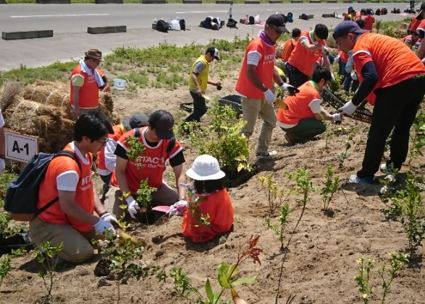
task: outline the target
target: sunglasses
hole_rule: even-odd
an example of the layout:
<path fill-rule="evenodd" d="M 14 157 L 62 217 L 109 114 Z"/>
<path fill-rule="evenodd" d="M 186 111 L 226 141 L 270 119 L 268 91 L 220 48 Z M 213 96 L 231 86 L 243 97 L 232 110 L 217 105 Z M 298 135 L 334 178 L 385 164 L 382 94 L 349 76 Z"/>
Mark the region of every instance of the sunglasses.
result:
<path fill-rule="evenodd" d="M 107 141 L 108 143 L 110 139 L 108 137 L 105 141 L 95 140 L 98 142 L 102 144 L 102 146 L 106 145 L 107 143 Z"/>

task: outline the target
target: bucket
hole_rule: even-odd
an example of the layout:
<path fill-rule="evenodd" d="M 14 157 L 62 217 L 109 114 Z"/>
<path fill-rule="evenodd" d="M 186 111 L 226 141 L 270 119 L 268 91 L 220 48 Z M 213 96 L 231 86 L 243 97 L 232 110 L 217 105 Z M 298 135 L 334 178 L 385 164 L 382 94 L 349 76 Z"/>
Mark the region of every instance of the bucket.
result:
<path fill-rule="evenodd" d="M 117 78 L 115 79 L 113 79 L 114 87 L 114 89 L 119 90 L 124 90 L 126 85 L 126 80 Z"/>

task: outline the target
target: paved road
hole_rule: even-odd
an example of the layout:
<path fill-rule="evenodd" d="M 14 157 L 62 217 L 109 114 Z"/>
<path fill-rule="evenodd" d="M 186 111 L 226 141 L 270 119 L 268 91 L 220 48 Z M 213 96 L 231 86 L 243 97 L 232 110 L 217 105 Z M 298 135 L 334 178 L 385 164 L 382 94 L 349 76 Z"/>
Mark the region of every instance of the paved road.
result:
<path fill-rule="evenodd" d="M 0 70 L 7 70 L 17 68 L 22 64 L 28 67 L 35 67 L 50 64 L 56 61 L 65 61 L 73 59 L 79 59 L 88 48 L 98 48 L 106 54 L 115 48 L 120 46 L 143 47 L 153 46 L 166 42 L 181 46 L 193 42 L 206 44 L 212 39 L 233 39 L 236 35 L 244 37 L 247 35 L 256 36 L 261 27 L 240 25 L 238 29 L 224 28 L 218 31 L 209 30 L 198 27 L 200 21 L 209 15 L 227 20 L 230 5 L 211 4 L 193 5 L 186 4 L 146 5 L 129 4 L 117 5 L 77 4 L 67 5 L 42 5 L 25 4 L 21 5 L 0 5 L 0 27 L 2 31 L 7 32 L 37 30 L 54 30 L 54 38 L 8 41 L 0 40 Z M 233 17 L 238 20 L 247 14 L 252 15 L 259 14 L 261 19 L 265 20 L 270 14 L 277 12 L 285 13 L 292 12 L 295 17 L 295 21 L 287 26 L 290 31 L 294 27 L 305 29 L 313 28 L 316 23 L 323 23 L 332 28 L 342 20 L 335 18 L 321 18 L 322 13 L 344 12 L 349 5 L 340 3 L 334 4 L 305 4 L 269 4 L 251 5 L 237 4 L 233 5 Z M 168 20 L 178 17 L 185 19 L 189 31 L 162 33 L 151 29 L 151 25 L 154 18 Z M 108 26 L 114 25 L 127 25 L 127 33 L 95 35 L 87 34 L 87 27 Z M 387 4 L 379 3 L 358 4 L 352 4 L 356 9 L 369 8 L 387 7 L 388 11 L 395 7 L 404 10 L 408 4 L 400 3 Z M 394 20 L 401 20 L 407 17 L 402 15 L 390 14 L 376 18 L 383 21 Z M 314 19 L 307 21 L 297 19 L 300 13 L 314 14 Z"/>

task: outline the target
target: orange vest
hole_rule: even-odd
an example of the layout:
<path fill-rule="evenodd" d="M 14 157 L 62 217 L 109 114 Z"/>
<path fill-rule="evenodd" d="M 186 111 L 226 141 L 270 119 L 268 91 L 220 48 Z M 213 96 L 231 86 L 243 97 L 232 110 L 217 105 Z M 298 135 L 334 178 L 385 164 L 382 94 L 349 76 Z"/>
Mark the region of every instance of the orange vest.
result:
<path fill-rule="evenodd" d="M 112 134 L 108 134 L 108 137 L 116 142 L 119 140 L 119 139 L 126 131 L 122 125 L 123 124 L 121 124 L 113 126 L 113 129 L 114 133 Z M 106 168 L 105 161 L 105 146 L 103 146 L 97 155 L 97 165 L 98 169 L 105 170 L 109 170 Z"/>
<path fill-rule="evenodd" d="M 318 49 L 313 51 L 309 51 L 301 44 L 299 40 L 289 58 L 288 63 L 292 66 L 296 68 L 305 75 L 309 76 L 313 73 L 314 65 L 315 63 L 322 54 L 322 49 Z M 310 32 L 304 30 L 301 34 L 300 40 L 303 36 L 308 38 L 308 42 L 313 45 L 326 45 L 326 42 L 324 41 L 313 43 L 312 37 L 310 37 Z"/>
<path fill-rule="evenodd" d="M 294 41 L 293 39 L 289 39 L 291 40 L 286 41 L 283 47 L 282 51 L 282 55 L 281 57 L 282 61 L 283 61 L 287 62 L 291 54 L 294 49 L 296 44 L 297 44 L 297 41 Z"/>
<path fill-rule="evenodd" d="M 182 225 L 183 235 L 190 238 L 194 243 L 204 242 L 208 241 L 221 234 L 228 232 L 231 228 L 234 218 L 234 213 L 230 197 L 226 189 L 222 189 L 207 196 L 201 196 L 202 202 L 196 209 L 187 209 L 184 213 Z M 207 226 L 200 224 L 198 218 L 207 216 L 209 216 L 208 222 L 211 224 Z"/>
<path fill-rule="evenodd" d="M 259 62 L 255 69 L 255 73 L 261 81 L 270 91 L 273 87 L 274 62 L 275 60 L 275 46 L 268 45 L 262 41 L 260 37 L 256 37 L 251 41 L 247 47 L 244 58 L 242 66 L 236 86 L 236 91 L 240 94 L 249 98 L 258 99 L 264 99 L 264 93 L 259 89 L 253 85 L 247 76 L 247 58 L 249 52 L 257 52 L 261 54 L 261 57 Z"/>
<path fill-rule="evenodd" d="M 372 31 L 373 28 L 373 24 L 375 19 L 373 15 L 367 15 L 364 17 L 365 23 L 365 25 L 363 29 L 367 30 Z"/>
<path fill-rule="evenodd" d="M 89 214 L 93 214 L 94 210 L 94 194 L 93 190 L 91 170 L 93 159 L 90 153 L 86 155 L 88 159 L 88 164 L 84 164 L 83 160 L 75 153 L 81 165 L 81 172 L 78 165 L 72 158 L 65 156 L 60 156 L 53 159 L 48 166 L 44 180 L 40 184 L 37 208 L 39 209 L 58 196 L 58 192 L 56 178 L 61 174 L 67 171 L 73 170 L 79 173 L 79 179 L 75 193 L 75 203 L 77 204 Z M 58 201 L 38 216 L 42 221 L 60 225 L 71 225 L 75 229 L 83 232 L 90 231 L 93 227 L 89 224 L 80 222 L 71 217 L 66 215 L 61 209 L 59 201 Z M 67 144 L 64 150 L 75 152 L 74 151 L 71 144 Z"/>
<path fill-rule="evenodd" d="M 165 163 L 167 159 L 172 157 L 182 150 L 180 143 L 176 141 L 175 145 L 171 152 L 168 154 L 166 150 L 170 141 L 171 140 L 162 140 L 154 147 L 148 146 L 145 137 L 145 133 L 148 127 L 145 127 L 140 130 L 141 135 L 139 138 L 139 142 L 145 146 L 145 153 L 139 155 L 140 160 L 138 163 L 128 160 L 125 172 L 130 193 L 135 196 L 137 191 L 140 187 L 140 181 L 148 178 L 148 186 L 158 188 L 163 184 L 163 174 L 165 167 Z M 118 142 L 125 150 L 129 150 L 129 144 L 125 142 L 127 138 L 134 135 L 135 129 L 132 129 L 121 136 Z M 111 178 L 111 184 L 118 188 L 118 185 L 116 178 L 116 171 L 114 171 Z"/>
<path fill-rule="evenodd" d="M 340 57 L 341 62 L 346 63 L 347 63 L 348 59 L 349 59 L 349 55 L 346 53 L 342 51 L 339 51 Z"/>
<path fill-rule="evenodd" d="M 357 71 L 361 71 L 364 65 L 368 62 L 373 61 L 378 75 L 378 86 L 375 88 L 385 88 L 396 84 L 415 76 L 425 74 L 425 68 L 423 64 L 416 54 L 409 49 L 404 43 L 394 38 L 384 35 L 369 33 L 365 33 L 359 37 L 353 49 L 353 60 Z"/>
<path fill-rule="evenodd" d="M 277 118 L 278 122 L 289 125 L 296 125 L 302 119 L 309 118 L 313 118 L 314 114 L 310 109 L 309 105 L 313 100 L 317 99 L 321 99 L 320 94 L 311 82 L 307 81 L 297 89 L 301 91 L 295 95 L 297 96 L 288 96 L 284 101 L 288 108 L 285 110 L 281 108 L 278 109 Z"/>
<path fill-rule="evenodd" d="M 94 72 L 93 70 L 90 76 L 82 71 L 81 70 L 81 66 L 79 63 L 74 69 L 71 74 L 71 79 L 73 75 L 79 74 L 84 77 L 84 83 L 82 87 L 80 87 L 79 94 L 79 107 L 82 109 L 98 108 L 99 104 L 99 90 L 98 85 L 95 79 Z M 73 94 L 73 89 L 72 80 L 70 80 L 70 101 L 71 105 L 74 105 Z"/>
<path fill-rule="evenodd" d="M 421 23 L 423 23 L 423 19 L 421 22 L 421 20 L 417 20 L 416 16 L 415 15 L 412 19 L 411 23 L 409 25 L 409 30 L 416 33 L 417 29 Z M 423 24 L 421 25 L 425 25 L 425 24 Z"/>

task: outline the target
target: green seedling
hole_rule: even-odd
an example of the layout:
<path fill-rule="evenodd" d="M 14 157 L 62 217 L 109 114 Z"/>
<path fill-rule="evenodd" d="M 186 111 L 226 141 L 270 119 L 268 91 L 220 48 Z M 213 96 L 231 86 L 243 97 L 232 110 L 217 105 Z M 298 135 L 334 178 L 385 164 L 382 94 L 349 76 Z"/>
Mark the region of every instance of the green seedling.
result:
<path fill-rule="evenodd" d="M 383 282 L 379 285 L 382 289 L 382 296 L 380 300 L 380 304 L 384 304 L 389 293 L 392 282 L 396 278 L 398 273 L 402 268 L 405 263 L 408 263 L 408 259 L 405 255 L 398 253 L 393 252 L 389 254 L 391 258 L 390 265 L 384 264 L 376 271 L 380 277 Z M 362 257 L 357 260 L 358 267 L 357 265 L 356 269 L 359 274 L 354 278 L 357 284 L 364 304 L 369 304 L 372 298 L 372 297 L 376 295 L 376 288 L 370 283 L 371 279 L 371 275 L 374 268 L 375 261 L 372 259 L 367 259 Z"/>
<path fill-rule="evenodd" d="M 290 204 L 286 203 L 281 206 L 281 213 L 279 217 L 280 222 L 280 226 L 274 226 L 270 219 L 266 219 L 264 220 L 268 228 L 272 230 L 278 235 L 279 235 L 279 239 L 281 243 L 281 250 L 285 249 L 284 248 L 283 241 L 283 234 L 286 227 L 288 225 L 290 212 L 289 211 L 289 205 Z"/>
<path fill-rule="evenodd" d="M 129 148 L 126 153 L 129 160 L 136 163 L 138 167 L 139 170 L 142 169 L 141 160 L 141 155 L 145 153 L 145 146 L 140 142 L 138 137 L 133 136 L 131 136 L 127 138 L 126 137 L 125 141 L 129 146 Z"/>
<path fill-rule="evenodd" d="M 44 303 L 50 303 L 53 286 L 55 275 L 56 269 L 60 258 L 56 255 L 63 249 L 63 243 L 61 243 L 57 246 L 52 246 L 50 242 L 47 241 L 42 243 L 34 249 L 38 262 L 43 265 L 45 270 L 38 273 L 38 274 L 42 279 L 45 287 L 47 291 L 47 295 L 44 298 Z"/>
<path fill-rule="evenodd" d="M 324 212 L 328 212 L 330 210 L 329 207 L 334 195 L 338 189 L 339 178 L 337 175 L 335 178 L 331 166 L 328 166 L 327 171 L 325 177 L 324 186 L 320 190 L 322 197 L 322 203 L 323 201 L 322 209 Z"/>
<path fill-rule="evenodd" d="M 259 179 L 267 197 L 270 215 L 274 215 L 277 209 L 281 207 L 282 203 L 287 199 L 290 194 L 290 190 L 286 196 L 285 197 L 285 192 L 284 190 L 279 188 L 279 184 L 274 181 L 274 174 L 272 173 L 267 176 L 268 177 L 262 176 L 260 176 Z"/>
<path fill-rule="evenodd" d="M 412 126 L 413 132 L 410 136 L 411 142 L 411 147 L 409 153 L 410 157 L 409 161 L 409 165 L 410 167 L 412 161 L 418 158 L 418 156 L 423 156 L 423 155 L 422 151 L 425 146 L 425 114 L 423 111 L 419 111 L 414 122 Z"/>
<path fill-rule="evenodd" d="M 353 143 L 354 143 L 354 137 L 358 130 L 357 126 L 356 128 L 354 128 L 350 134 L 349 134 L 344 146 L 345 147 L 345 151 L 341 152 L 339 156 L 339 167 L 342 168 L 344 162 L 347 157 L 347 153 L 350 148 L 351 148 Z"/>
<path fill-rule="evenodd" d="M 22 248 L 18 248 L 20 249 L 13 250 L 13 248 L 11 254 L 5 254 L 2 259 L 0 263 L 0 291 L 4 278 L 10 273 L 11 269 L 12 271 L 11 262 L 13 258 L 21 256 L 24 251 L 26 251 Z"/>

